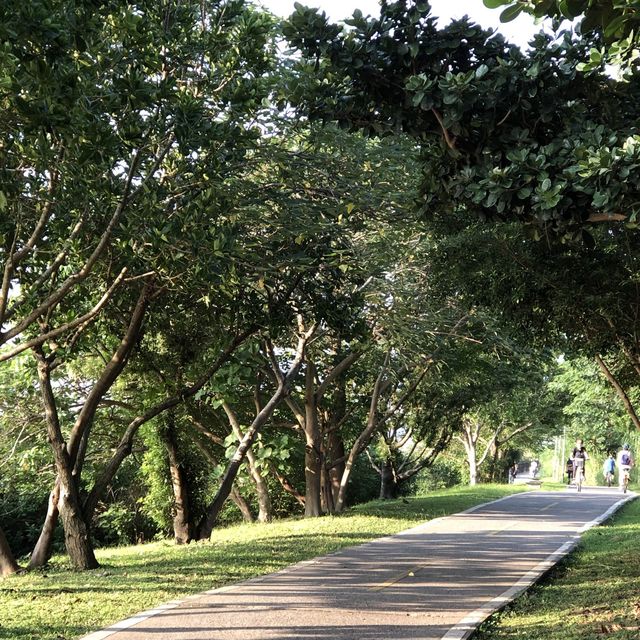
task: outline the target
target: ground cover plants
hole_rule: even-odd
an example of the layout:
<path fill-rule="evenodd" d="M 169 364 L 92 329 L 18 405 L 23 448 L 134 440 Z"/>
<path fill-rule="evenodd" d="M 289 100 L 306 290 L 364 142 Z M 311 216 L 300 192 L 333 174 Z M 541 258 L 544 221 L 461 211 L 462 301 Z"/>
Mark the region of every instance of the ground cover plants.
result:
<path fill-rule="evenodd" d="M 56 556 L 45 570 L 5 578 L 0 584 L 0 638 L 28 640 L 71 640 L 138 612 L 170 600 L 274 571 L 293 563 L 361 543 L 414 526 L 423 521 L 464 510 L 472 506 L 523 490 L 523 486 L 483 485 L 438 491 L 423 497 L 404 498 L 394 501 L 376 501 L 360 505 L 342 515 L 310 519 L 289 519 L 267 524 L 245 524 L 215 531 L 210 542 L 179 546 L 170 541 L 98 550 L 96 554 L 102 567 L 93 571 L 71 571 L 67 558 Z"/>

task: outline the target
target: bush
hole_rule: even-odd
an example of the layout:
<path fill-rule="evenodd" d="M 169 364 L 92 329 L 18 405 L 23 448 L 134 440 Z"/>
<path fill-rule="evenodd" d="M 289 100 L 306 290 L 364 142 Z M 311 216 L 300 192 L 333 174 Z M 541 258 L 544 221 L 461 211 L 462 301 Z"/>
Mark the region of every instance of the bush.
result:
<path fill-rule="evenodd" d="M 365 502 L 378 498 L 380 491 L 380 476 L 371 466 L 365 456 L 359 456 L 354 463 L 348 487 L 346 503 L 349 506 Z"/>
<path fill-rule="evenodd" d="M 402 493 L 406 495 L 424 495 L 432 491 L 447 488 L 461 484 L 463 480 L 463 478 L 460 468 L 455 464 L 445 459 L 439 459 L 432 466 L 425 469 L 415 476 L 402 487 Z"/>

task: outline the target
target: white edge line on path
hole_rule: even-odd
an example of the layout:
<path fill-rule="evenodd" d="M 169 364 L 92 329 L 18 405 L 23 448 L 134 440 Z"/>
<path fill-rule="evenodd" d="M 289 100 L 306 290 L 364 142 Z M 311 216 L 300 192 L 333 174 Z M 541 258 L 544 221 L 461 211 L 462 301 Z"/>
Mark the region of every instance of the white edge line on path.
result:
<path fill-rule="evenodd" d="M 262 581 L 272 575 L 291 572 L 300 567 L 315 563 L 325 557 L 338 555 L 354 548 L 353 546 L 343 548 L 316 558 L 302 561 L 286 567 L 274 573 L 256 576 L 238 583 L 221 587 L 190 595 L 182 599 L 173 600 L 120 621 L 108 627 L 81 637 L 79 640 L 103 640 L 120 631 L 129 628 L 154 616 L 175 608 L 188 601 L 205 596 L 234 590 L 247 583 Z M 412 528 L 390 535 L 378 538 L 358 546 L 365 546 L 383 542 L 400 535 L 406 535 L 440 522 L 446 518 L 469 514 L 482 508 L 518 496 L 529 495 L 535 491 L 524 491 L 514 493 L 495 500 L 477 505 L 461 512 L 431 519 Z"/>
<path fill-rule="evenodd" d="M 543 575 L 578 544 L 581 534 L 609 519 L 623 505 L 637 497 L 636 493 L 632 494 L 615 503 L 605 512 L 595 519 L 587 523 L 578 529 L 571 540 L 565 543 L 530 570 L 517 582 L 498 596 L 488 601 L 484 606 L 477 609 L 459 621 L 443 636 L 440 640 L 467 640 L 476 629 L 478 625 L 494 613 L 512 601 L 521 593 L 534 584 Z"/>

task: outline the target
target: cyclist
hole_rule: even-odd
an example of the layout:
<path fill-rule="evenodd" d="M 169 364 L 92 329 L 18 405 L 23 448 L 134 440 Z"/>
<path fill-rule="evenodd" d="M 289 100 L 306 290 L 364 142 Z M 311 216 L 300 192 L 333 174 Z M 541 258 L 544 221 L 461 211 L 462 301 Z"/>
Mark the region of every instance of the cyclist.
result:
<path fill-rule="evenodd" d="M 573 462 L 573 478 L 574 478 L 579 491 L 581 490 L 581 484 L 584 478 L 585 461 L 589 459 L 588 455 L 581 439 L 578 439 L 572 453 L 571 458 Z"/>
<path fill-rule="evenodd" d="M 607 486 L 610 487 L 613 481 L 616 463 L 614 455 L 610 454 L 608 458 L 605 461 L 603 467 L 603 473 Z"/>
<path fill-rule="evenodd" d="M 629 471 L 634 464 L 634 460 L 630 448 L 629 444 L 625 443 L 618 454 L 618 466 L 620 470 L 619 479 L 621 489 L 625 490 L 625 477 L 628 481 Z"/>

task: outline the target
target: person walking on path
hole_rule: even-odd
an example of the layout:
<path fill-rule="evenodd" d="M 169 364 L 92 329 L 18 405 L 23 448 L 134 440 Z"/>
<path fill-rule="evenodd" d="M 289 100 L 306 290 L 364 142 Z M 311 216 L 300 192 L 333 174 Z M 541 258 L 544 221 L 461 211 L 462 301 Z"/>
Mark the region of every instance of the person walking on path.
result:
<path fill-rule="evenodd" d="M 573 475 L 573 461 L 570 457 L 566 463 L 567 484 L 571 486 Z"/>
<path fill-rule="evenodd" d="M 614 455 L 610 454 L 608 458 L 605 461 L 603 467 L 603 473 L 607 486 L 611 488 L 613 481 L 616 463 Z"/>
<path fill-rule="evenodd" d="M 585 478 L 585 463 L 589 458 L 583 443 L 582 439 L 578 439 L 572 453 L 571 458 L 573 462 L 573 476 L 579 489 Z"/>
<path fill-rule="evenodd" d="M 533 460 L 530 465 L 530 474 L 532 479 L 535 479 L 538 471 L 538 464 L 537 460 Z"/>
<path fill-rule="evenodd" d="M 634 464 L 634 460 L 630 448 L 629 444 L 625 443 L 618 454 L 619 480 L 620 488 L 624 490 L 625 480 L 628 480 L 630 470 Z"/>

